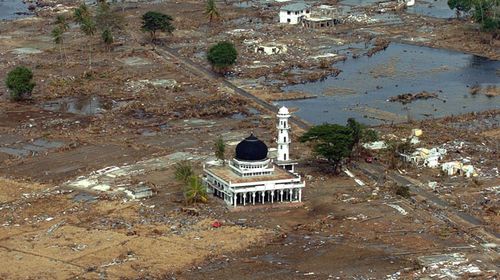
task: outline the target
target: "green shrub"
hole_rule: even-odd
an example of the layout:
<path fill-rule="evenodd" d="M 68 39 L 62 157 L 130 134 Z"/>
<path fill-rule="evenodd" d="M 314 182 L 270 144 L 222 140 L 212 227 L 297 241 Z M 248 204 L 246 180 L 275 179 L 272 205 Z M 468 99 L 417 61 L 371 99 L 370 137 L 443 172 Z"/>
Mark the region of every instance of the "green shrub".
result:
<path fill-rule="evenodd" d="M 32 80 L 33 79 L 33 75 L 32 71 L 28 68 L 23 66 L 19 66 L 9 72 L 6 79 L 6 85 L 10 92 L 10 96 L 12 100 L 17 101 L 25 99 L 30 97 L 35 84 Z"/>

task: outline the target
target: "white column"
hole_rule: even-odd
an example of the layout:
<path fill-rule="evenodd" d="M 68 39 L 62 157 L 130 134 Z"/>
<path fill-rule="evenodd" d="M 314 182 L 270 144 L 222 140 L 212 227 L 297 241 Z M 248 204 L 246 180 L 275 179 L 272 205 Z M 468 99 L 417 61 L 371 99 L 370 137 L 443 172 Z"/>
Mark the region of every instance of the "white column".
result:
<path fill-rule="evenodd" d="M 301 190 L 303 189 L 299 189 L 298 193 L 299 191 L 299 202 L 301 202 Z"/>
<path fill-rule="evenodd" d="M 261 196 L 262 198 L 262 204 L 264 204 L 265 196 L 265 191 L 263 191 Z"/>
<path fill-rule="evenodd" d="M 255 196 L 256 196 L 255 192 L 252 192 L 253 201 L 253 205 L 255 205 Z"/>
<path fill-rule="evenodd" d="M 245 207 L 246 203 L 246 193 L 243 193 L 243 204 Z"/>
<path fill-rule="evenodd" d="M 234 193 L 233 195 L 234 207 L 238 206 L 237 205 L 237 201 L 238 197 L 237 193 Z"/>
<path fill-rule="evenodd" d="M 274 191 L 275 190 L 271 191 L 271 203 L 275 202 L 274 201 Z"/>
<path fill-rule="evenodd" d="M 283 190 L 280 190 L 280 197 L 281 197 L 280 201 L 283 202 Z"/>
<path fill-rule="evenodd" d="M 293 201 L 293 197 L 292 193 L 293 195 L 293 191 L 291 188 L 289 192 L 290 198 L 289 196 L 289 201 Z"/>
<path fill-rule="evenodd" d="M 280 161 L 289 160 L 290 158 L 289 150 L 290 138 L 289 131 L 290 129 L 288 121 L 290 117 L 289 110 L 284 106 L 279 109 L 277 116 L 278 120 L 277 130 L 278 128 L 277 149 L 277 160 Z"/>

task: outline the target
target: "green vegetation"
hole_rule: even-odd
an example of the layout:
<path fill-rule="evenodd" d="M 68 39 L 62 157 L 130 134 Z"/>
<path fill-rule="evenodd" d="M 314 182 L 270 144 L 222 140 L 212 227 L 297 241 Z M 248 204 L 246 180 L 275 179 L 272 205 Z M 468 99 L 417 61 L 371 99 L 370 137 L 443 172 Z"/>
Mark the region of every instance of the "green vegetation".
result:
<path fill-rule="evenodd" d="M 379 136 L 377 131 L 373 129 L 366 128 L 362 130 L 364 131 L 363 132 L 361 137 L 361 141 L 365 143 L 378 141 L 379 140 Z"/>
<path fill-rule="evenodd" d="M 448 6 L 452 9 L 456 10 L 457 16 L 458 17 L 463 14 L 471 13 L 474 20 L 479 23 L 484 31 L 494 32 L 497 35 L 500 28 L 500 0 L 448 0 Z"/>
<path fill-rule="evenodd" d="M 96 31 L 96 24 L 89 9 L 87 5 L 81 4 L 78 8 L 74 10 L 73 16 L 76 23 L 80 24 L 80 29 L 85 35 L 89 37 L 89 69 L 92 69 L 92 46 L 91 42 L 92 38 Z"/>
<path fill-rule="evenodd" d="M 105 1 L 100 1 L 97 8 L 95 18 L 96 23 L 100 30 L 105 31 L 103 30 L 108 30 L 112 31 L 117 30 L 121 30 L 124 24 L 124 20 L 121 15 L 112 11 L 109 3 Z"/>
<path fill-rule="evenodd" d="M 472 8 L 472 0 L 448 0 L 448 5 L 450 8 L 451 9 L 456 11 L 457 18 L 459 18 L 462 12 L 463 13 L 468 13 Z"/>
<path fill-rule="evenodd" d="M 475 21 L 481 24 L 482 29 L 485 31 L 493 32 L 498 35 L 500 28 L 500 0 L 472 0 L 473 4 L 473 12 L 472 16 Z"/>
<path fill-rule="evenodd" d="M 411 195 L 410 191 L 409 186 L 397 185 L 396 185 L 394 189 L 396 195 L 398 195 L 404 198 L 408 199 L 412 196 Z"/>
<path fill-rule="evenodd" d="M 65 58 L 63 45 L 64 41 L 64 33 L 69 29 L 69 25 L 65 16 L 63 15 L 58 15 L 55 22 L 56 26 L 52 29 L 51 35 L 55 44 L 59 46 L 60 55 L 63 60 Z"/>
<path fill-rule="evenodd" d="M 64 31 L 58 26 L 55 26 L 51 32 L 51 35 L 55 44 L 59 46 L 61 57 L 63 57 L 62 49 L 63 39 L 63 35 Z"/>
<path fill-rule="evenodd" d="M 397 168 L 400 162 L 399 157 L 400 159 L 400 154 L 409 154 L 414 153 L 415 149 L 412 144 L 408 141 L 402 142 L 394 141 L 391 141 L 387 142 L 387 150 L 386 148 L 387 157 L 389 161 L 389 168 L 393 169 Z"/>
<path fill-rule="evenodd" d="M 190 177 L 194 175 L 193 167 L 192 166 L 189 161 L 182 161 L 177 163 L 176 162 L 174 175 L 176 180 L 180 181 L 178 182 L 188 183 Z"/>
<path fill-rule="evenodd" d="M 352 143 L 350 147 L 351 152 L 359 143 L 361 139 L 362 135 L 363 126 L 353 118 L 349 118 L 347 121 L 347 126 L 351 131 L 352 139 Z"/>
<path fill-rule="evenodd" d="M 189 204 L 200 202 L 205 204 L 208 200 L 208 196 L 206 190 L 206 188 L 202 185 L 201 180 L 198 176 L 192 175 L 194 176 L 190 176 L 184 190 L 184 194 L 185 202 Z"/>
<path fill-rule="evenodd" d="M 98 1 L 98 5 L 95 17 L 86 4 L 81 4 L 78 8 L 74 10 L 73 17 L 75 22 L 79 24 L 82 32 L 89 37 L 89 41 L 90 43 L 94 35 L 100 30 L 101 38 L 107 49 L 109 50 L 114 40 L 113 35 L 113 31 L 122 29 L 123 21 L 120 15 L 111 11 L 110 5 L 105 1 Z M 92 69 L 92 44 L 89 43 L 89 69 Z"/>
<path fill-rule="evenodd" d="M 327 159 L 332 165 L 335 173 L 339 172 L 343 160 L 351 155 L 352 148 L 354 143 L 351 129 L 345 126 L 334 124 L 321 124 L 313 127 L 299 138 L 301 142 L 313 142 L 313 149 L 314 153 Z"/>
<path fill-rule="evenodd" d="M 112 12 L 109 4 L 105 1 L 100 1 L 96 12 L 95 21 L 97 26 L 101 33 L 101 38 L 107 49 L 109 50 L 114 41 L 113 32 L 123 29 L 123 18 L 119 14 Z"/>
<path fill-rule="evenodd" d="M 190 162 L 186 160 L 176 163 L 175 168 L 174 175 L 176 180 L 180 182 L 184 185 L 183 195 L 186 203 L 189 204 L 200 202 L 204 203 L 208 201 L 208 197 L 205 186 L 203 186 L 200 178 L 195 174 L 192 166 Z"/>
<path fill-rule="evenodd" d="M 73 16 L 76 23 L 80 24 L 86 19 L 91 17 L 91 13 L 87 5 L 83 3 L 79 7 L 74 10 Z"/>
<path fill-rule="evenodd" d="M 23 66 L 19 66 L 7 73 L 7 77 L 5 82 L 8 89 L 9 89 L 10 93 L 11 100 L 15 101 L 19 101 L 30 97 L 35 84 L 32 80 L 33 79 L 33 75 L 32 71 L 28 68 Z"/>
<path fill-rule="evenodd" d="M 324 124 L 315 126 L 301 136 L 299 140 L 302 142 L 311 142 L 313 145 L 313 150 L 316 155 L 323 157 L 331 163 L 335 173 L 339 172 L 344 160 L 353 156 L 354 152 L 358 150 L 358 146 L 361 141 L 376 141 L 378 136 L 375 130 L 369 129 L 364 125 L 358 122 L 354 118 L 349 118 L 347 122 L 346 126 L 335 124 Z"/>
<path fill-rule="evenodd" d="M 114 40 L 113 35 L 109 29 L 104 29 L 101 35 L 101 38 L 108 48 L 108 51 Z"/>
<path fill-rule="evenodd" d="M 158 12 L 149 11 L 142 16 L 143 23 L 142 26 L 142 30 L 150 33 L 152 42 L 156 41 L 156 32 L 159 31 L 164 32 L 170 34 L 176 29 L 172 24 L 173 19 L 171 16 Z"/>
<path fill-rule="evenodd" d="M 214 150 L 216 158 L 221 161 L 224 166 L 225 164 L 225 149 L 226 147 L 224 141 L 222 137 L 218 137 L 215 142 L 214 145 Z"/>
<path fill-rule="evenodd" d="M 212 66 L 214 70 L 221 73 L 226 73 L 230 66 L 236 63 L 237 56 L 237 52 L 235 46 L 230 42 L 223 41 L 225 42 L 220 42 L 213 46 L 209 49 L 207 55 L 207 59 Z"/>
<path fill-rule="evenodd" d="M 371 142 L 376 141 L 378 140 L 378 136 L 377 131 L 367 128 L 365 125 L 358 122 L 353 118 L 349 118 L 347 121 L 347 127 L 351 129 L 352 137 L 353 137 L 353 141 L 351 150 L 356 150 L 361 142 Z"/>
<path fill-rule="evenodd" d="M 208 0 L 207 3 L 205 14 L 208 16 L 210 24 L 211 22 L 212 24 L 213 19 L 221 17 L 215 3 L 215 0 Z"/>

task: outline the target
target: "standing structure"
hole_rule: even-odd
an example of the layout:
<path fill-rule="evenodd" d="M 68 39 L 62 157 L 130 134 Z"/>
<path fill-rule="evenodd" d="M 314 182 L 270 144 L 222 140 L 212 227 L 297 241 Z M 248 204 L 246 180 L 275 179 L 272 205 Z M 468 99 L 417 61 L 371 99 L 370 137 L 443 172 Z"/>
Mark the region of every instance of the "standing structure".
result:
<path fill-rule="evenodd" d="M 215 161 L 204 164 L 204 173 L 203 182 L 208 192 L 217 197 L 224 199 L 227 205 L 233 207 L 269 203 L 302 202 L 302 190 L 306 185 L 294 171 L 295 162 L 290 160 L 289 150 L 290 140 L 289 134 L 290 128 L 288 121 L 290 115 L 286 107 L 282 107 L 277 114 L 278 120 L 278 137 L 277 141 L 278 147 L 278 158 L 274 161 L 268 157 L 268 146 L 252 134 L 237 145 L 235 157 L 226 165 L 220 165 Z"/>
<path fill-rule="evenodd" d="M 277 153 L 276 164 L 281 167 L 291 172 L 294 172 L 294 167 L 297 163 L 291 159 L 290 154 L 290 145 L 291 141 L 290 136 L 290 132 L 289 119 L 291 116 L 287 108 L 283 106 L 279 110 L 277 116 L 278 121 L 277 128 L 278 132 L 278 136 L 276 141 L 277 145 Z"/>
<path fill-rule="evenodd" d="M 279 17 L 280 23 L 297 24 L 299 23 L 302 17 L 309 18 L 311 13 L 311 6 L 303 2 L 298 2 L 281 7 L 280 10 Z"/>

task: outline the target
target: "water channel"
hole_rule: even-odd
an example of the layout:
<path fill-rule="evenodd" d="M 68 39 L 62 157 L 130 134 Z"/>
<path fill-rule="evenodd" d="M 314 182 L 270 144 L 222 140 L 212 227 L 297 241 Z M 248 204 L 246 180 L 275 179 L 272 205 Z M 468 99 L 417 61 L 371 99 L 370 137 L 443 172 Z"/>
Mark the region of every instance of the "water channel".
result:
<path fill-rule="evenodd" d="M 0 20 L 10 20 L 19 18 L 27 16 L 23 13 L 27 13 L 29 12 L 28 7 L 28 5 L 19 0 L 0 0 Z"/>

